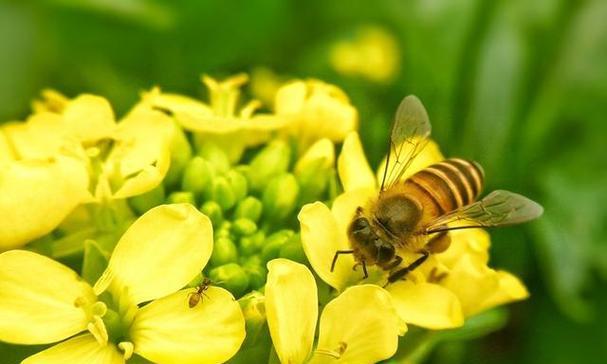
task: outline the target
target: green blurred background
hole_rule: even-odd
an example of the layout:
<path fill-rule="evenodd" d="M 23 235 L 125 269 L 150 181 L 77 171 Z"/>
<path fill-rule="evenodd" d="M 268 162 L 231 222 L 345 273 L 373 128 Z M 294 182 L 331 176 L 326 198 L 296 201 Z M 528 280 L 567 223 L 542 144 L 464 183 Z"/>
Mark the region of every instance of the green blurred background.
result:
<path fill-rule="evenodd" d="M 141 91 L 158 84 L 164 90 L 200 97 L 204 90 L 198 79 L 201 72 L 220 77 L 243 71 L 262 76 L 270 70 L 280 79 L 315 77 L 341 86 L 360 112 L 363 141 L 375 166 L 384 153 L 391 116 L 400 99 L 411 92 L 419 96 L 427 107 L 433 124 L 433 133 L 446 155 L 474 158 L 484 166 L 488 177 L 487 190 L 502 188 L 520 192 L 542 203 L 547 210 L 541 220 L 527 225 L 493 231 L 492 265 L 513 271 L 524 279 L 532 294 L 529 300 L 509 306 L 510 317 L 506 326 L 482 338 L 459 339 L 438 345 L 426 361 L 430 363 L 607 363 L 607 13 L 607 0 L 507 0 L 329 1 L 241 0 L 235 1 L 51 0 L 34 2 L 0 1 L 0 121 L 26 118 L 31 100 L 46 86 L 72 96 L 86 91 L 107 96 L 121 115 L 137 100 Z M 355 44 L 369 27 L 382 32 L 394 42 L 393 60 L 399 67 L 382 81 L 338 70 L 331 58 L 337 44 Z"/>

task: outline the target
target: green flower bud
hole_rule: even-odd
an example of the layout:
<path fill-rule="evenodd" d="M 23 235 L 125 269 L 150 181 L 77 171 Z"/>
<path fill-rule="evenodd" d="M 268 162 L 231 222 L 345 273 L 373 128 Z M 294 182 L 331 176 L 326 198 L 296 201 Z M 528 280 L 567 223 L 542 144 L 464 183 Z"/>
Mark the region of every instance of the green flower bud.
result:
<path fill-rule="evenodd" d="M 221 225 L 215 230 L 215 237 L 218 238 L 224 237 L 232 239 L 233 237 L 231 233 L 231 223 L 228 221 L 223 221 Z"/>
<path fill-rule="evenodd" d="M 294 234 L 293 230 L 281 230 L 269 236 L 264 243 L 262 250 L 261 256 L 264 263 L 266 263 L 271 260 L 279 257 L 280 251 L 283 245 L 289 241 Z"/>
<path fill-rule="evenodd" d="M 246 218 L 254 222 L 258 222 L 261 216 L 263 206 L 261 201 L 254 197 L 249 196 L 239 202 L 236 208 L 234 215 L 235 218 Z"/>
<path fill-rule="evenodd" d="M 262 231 L 258 231 L 254 234 L 249 236 L 243 236 L 239 241 L 239 250 L 242 256 L 250 256 L 259 252 L 262 248 L 264 244 L 265 237 L 265 233 Z"/>
<path fill-rule="evenodd" d="M 269 331 L 267 327 L 265 304 L 265 297 L 261 292 L 254 291 L 247 294 L 238 300 L 244 316 L 246 324 L 246 337 L 239 351 L 230 359 L 229 363 L 235 364 L 250 363 L 258 363 L 267 362 L 270 355 L 270 350 L 272 343 Z"/>
<path fill-rule="evenodd" d="M 259 264 L 255 265 L 256 264 L 248 264 L 243 267 L 249 278 L 250 286 L 253 289 L 259 289 L 265 285 L 267 277 L 267 269 L 263 265 Z"/>
<path fill-rule="evenodd" d="M 279 257 L 288 259 L 304 264 L 307 262 L 307 259 L 300 239 L 298 234 L 297 234 L 290 238 L 288 242 L 281 246 L 279 253 Z"/>
<path fill-rule="evenodd" d="M 171 160 L 169 169 L 164 179 L 163 183 L 170 188 L 175 188 L 181 179 L 182 173 L 187 163 L 191 159 L 192 153 L 192 149 L 182 128 L 176 123 L 173 134 L 170 147 Z"/>
<path fill-rule="evenodd" d="M 213 182 L 212 199 L 218 203 L 224 211 L 229 209 L 234 206 L 236 202 L 236 198 L 234 193 L 229 183 L 225 177 L 219 177 L 215 178 Z"/>
<path fill-rule="evenodd" d="M 208 217 L 211 221 L 213 226 L 216 227 L 221 225 L 224 219 L 223 214 L 221 207 L 217 202 L 213 201 L 205 201 L 200 208 L 200 211 Z"/>
<path fill-rule="evenodd" d="M 225 288 L 231 292 L 234 296 L 239 297 L 243 295 L 247 290 L 249 286 L 249 279 L 246 273 L 242 267 L 235 263 L 229 263 L 215 268 L 210 271 L 209 274 L 210 279 L 218 285 Z"/>
<path fill-rule="evenodd" d="M 295 177 L 291 174 L 287 173 L 273 178 L 265 188 L 262 199 L 263 205 L 264 216 L 269 222 L 282 221 L 291 214 L 296 206 L 299 191 L 299 187 Z"/>
<path fill-rule="evenodd" d="M 210 188 L 210 184 L 214 177 L 214 167 L 208 162 L 201 157 L 196 156 L 188 162 L 184 170 L 181 186 L 182 190 L 192 192 L 197 196 L 201 196 L 204 192 Z"/>
<path fill-rule="evenodd" d="M 253 291 L 240 298 L 238 301 L 241 307 L 244 316 L 247 323 L 247 328 L 249 325 L 249 321 L 253 321 L 258 323 L 261 325 L 265 324 L 266 320 L 265 307 L 265 296 L 259 292 Z"/>
<path fill-rule="evenodd" d="M 257 231 L 257 225 L 252 220 L 245 218 L 239 218 L 234 220 L 232 226 L 232 232 L 237 235 L 244 236 L 251 235 Z"/>
<path fill-rule="evenodd" d="M 295 165 L 294 173 L 300 186 L 299 205 L 314 201 L 321 200 L 324 192 L 325 193 L 335 159 L 334 144 L 328 139 L 321 139 L 311 146 Z"/>
<path fill-rule="evenodd" d="M 237 171 L 233 169 L 226 172 L 226 177 L 231 187 L 237 201 L 241 200 L 247 196 L 248 184 L 247 180 L 244 175 Z"/>
<path fill-rule="evenodd" d="M 226 237 L 221 237 L 215 240 L 212 254 L 210 260 L 210 264 L 213 266 L 220 266 L 229 263 L 238 262 L 238 252 L 236 246 L 232 240 Z"/>
<path fill-rule="evenodd" d="M 258 266 L 262 266 L 263 262 L 262 258 L 258 255 L 251 255 L 253 256 L 245 257 L 241 257 L 240 262 L 241 266 L 244 268 Z"/>
<path fill-rule="evenodd" d="M 167 202 L 171 204 L 185 203 L 189 203 L 193 205 L 196 205 L 195 198 L 193 193 L 188 191 L 176 191 L 171 193 L 168 197 Z"/>
<path fill-rule="evenodd" d="M 321 160 L 316 160 L 306 164 L 308 168 L 303 168 L 295 171 L 296 178 L 300 187 L 300 192 L 298 205 L 301 205 L 322 199 L 324 192 L 326 191 L 330 175 L 330 168 L 325 168 L 325 161 Z"/>
<path fill-rule="evenodd" d="M 143 194 L 135 196 L 129 199 L 128 202 L 130 206 L 137 214 L 141 215 L 149 210 L 154 207 L 163 204 L 165 201 L 165 192 L 164 185 L 160 184 L 155 188 Z"/>
<path fill-rule="evenodd" d="M 197 145 L 198 149 L 197 154 L 202 157 L 213 165 L 219 174 L 223 174 L 227 172 L 230 168 L 230 162 L 225 152 L 218 146 L 212 142 L 206 141 L 201 141 L 198 137 L 194 140 Z"/>
<path fill-rule="evenodd" d="M 291 150 L 287 142 L 280 140 L 274 140 L 258 153 L 256 157 L 251 162 L 249 172 L 247 176 L 251 190 L 257 192 L 261 192 L 273 176 L 281 174 L 287 171 L 289 166 Z"/>

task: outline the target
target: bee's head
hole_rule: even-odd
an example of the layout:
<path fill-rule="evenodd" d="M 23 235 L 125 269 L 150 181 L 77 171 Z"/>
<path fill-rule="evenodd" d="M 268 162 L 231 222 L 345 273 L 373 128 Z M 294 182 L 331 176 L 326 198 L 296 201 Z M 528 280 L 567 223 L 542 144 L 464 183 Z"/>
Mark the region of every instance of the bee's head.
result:
<path fill-rule="evenodd" d="M 405 195 L 392 195 L 379 200 L 375 214 L 375 218 L 378 223 L 393 236 L 402 237 L 409 235 L 415 228 L 422 216 L 423 209 L 421 204 L 416 200 Z"/>
<path fill-rule="evenodd" d="M 395 252 L 394 246 L 382 240 L 374 231 L 370 221 L 359 212 L 350 224 L 348 232 L 352 245 L 356 248 L 358 254 L 360 254 L 369 265 L 386 263 L 393 259 Z"/>

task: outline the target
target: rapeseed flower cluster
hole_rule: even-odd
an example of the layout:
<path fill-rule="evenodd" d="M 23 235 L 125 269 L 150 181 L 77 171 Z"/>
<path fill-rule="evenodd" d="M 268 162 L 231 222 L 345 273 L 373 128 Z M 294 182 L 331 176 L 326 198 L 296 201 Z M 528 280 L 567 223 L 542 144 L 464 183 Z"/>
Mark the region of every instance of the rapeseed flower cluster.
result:
<path fill-rule="evenodd" d="M 377 193 L 377 176 L 369 167 L 357 133 L 358 113 L 342 89 L 318 80 L 291 80 L 272 88 L 273 100 L 265 105 L 256 100 L 242 102 L 248 75 L 240 74 L 221 81 L 204 75 L 201 80 L 208 91 L 208 101 L 154 89 L 144 92 L 140 101 L 117 123 L 109 102 L 100 96 L 82 95 L 71 98 L 49 90 L 33 103 L 33 114 L 24 121 L 2 124 L 0 136 L 0 252 L 0 340 L 10 344 L 53 345 L 24 359 L 23 363 L 122 363 L 141 358 L 158 363 L 239 363 L 262 362 L 301 363 L 373 363 L 393 357 L 411 325 L 431 331 L 461 327 L 468 318 L 492 307 L 527 297 L 527 290 L 514 275 L 488 267 L 489 236 L 482 230 L 452 231 L 452 248 L 433 256 L 404 280 L 384 287 L 385 271 L 372 270 L 369 278 L 363 281 L 351 257 L 343 257 L 332 272 L 329 265 L 336 250 L 349 248 L 346 230 L 356 208 Z M 434 142 L 428 145 L 410 168 L 409 174 L 443 158 Z M 190 305 L 192 295 L 199 295 L 197 304 Z M 200 286 L 210 278 L 211 286 Z"/>

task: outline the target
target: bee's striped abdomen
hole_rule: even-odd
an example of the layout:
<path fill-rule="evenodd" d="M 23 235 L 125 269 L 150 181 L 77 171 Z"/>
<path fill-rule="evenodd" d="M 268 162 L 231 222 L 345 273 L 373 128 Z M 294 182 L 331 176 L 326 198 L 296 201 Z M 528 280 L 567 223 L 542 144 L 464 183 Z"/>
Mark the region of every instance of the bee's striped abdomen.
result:
<path fill-rule="evenodd" d="M 461 159 L 453 158 L 432 165 L 418 172 L 409 178 L 407 182 L 415 185 L 426 193 L 430 199 L 434 202 L 441 213 L 445 213 L 474 202 L 482 190 L 484 179 L 484 173 L 481 167 L 475 162 Z"/>

